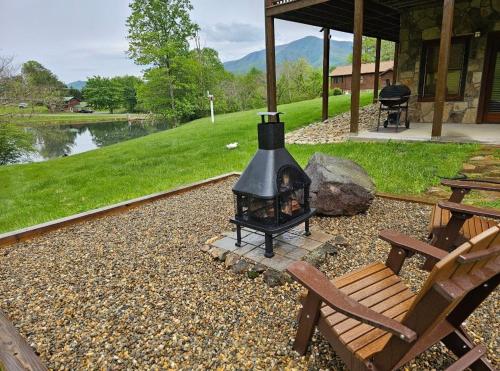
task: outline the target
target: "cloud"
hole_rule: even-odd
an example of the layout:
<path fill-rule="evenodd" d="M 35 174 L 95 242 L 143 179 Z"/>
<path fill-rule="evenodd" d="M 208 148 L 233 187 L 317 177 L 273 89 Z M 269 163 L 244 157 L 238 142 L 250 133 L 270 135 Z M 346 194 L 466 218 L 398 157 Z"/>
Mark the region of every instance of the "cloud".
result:
<path fill-rule="evenodd" d="M 140 74 L 144 67 L 135 65 L 124 53 L 128 49 L 126 19 L 130 13 L 128 5 L 131 0 L 94 0 L 78 1 L 56 0 L 0 0 L 0 45 L 2 55 L 14 55 L 18 66 L 27 60 L 37 60 L 51 70 L 64 81 L 84 80 L 87 76 L 97 75 L 112 76 L 122 74 Z M 262 0 L 219 0 L 215 1 L 199 0 L 192 0 L 194 7 L 191 15 L 193 20 L 202 26 L 200 34 L 203 46 L 215 48 L 223 61 L 238 59 L 249 53 L 265 48 L 264 29 L 264 8 Z M 276 43 L 281 44 L 309 35 L 321 36 L 319 28 L 286 21 L 276 20 Z M 352 35 L 333 32 L 333 38 L 350 39 Z"/>
<path fill-rule="evenodd" d="M 256 42 L 264 40 L 264 30 L 260 27 L 245 23 L 228 23 L 226 24 L 220 23 L 209 25 L 202 27 L 202 33 L 204 33 L 208 42 Z"/>

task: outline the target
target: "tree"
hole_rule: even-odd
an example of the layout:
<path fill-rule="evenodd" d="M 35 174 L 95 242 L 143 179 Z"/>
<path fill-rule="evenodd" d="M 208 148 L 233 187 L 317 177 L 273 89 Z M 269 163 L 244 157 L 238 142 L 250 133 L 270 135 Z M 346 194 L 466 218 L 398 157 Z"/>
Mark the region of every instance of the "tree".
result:
<path fill-rule="evenodd" d="M 215 104 L 218 111 L 224 113 L 227 109 L 225 105 L 226 102 L 223 98 L 223 90 L 221 86 L 221 82 L 228 77 L 229 73 L 226 72 L 216 50 L 209 48 L 201 48 L 197 37 L 196 48 L 189 53 L 193 61 L 192 66 L 195 79 L 194 83 L 196 87 L 194 94 L 195 104 L 195 108 L 194 117 L 201 117 L 209 114 L 209 103 L 207 95 L 208 90 L 216 99 Z"/>
<path fill-rule="evenodd" d="M 165 75 L 161 80 L 166 84 L 168 93 L 168 113 L 164 107 L 163 113 L 175 120 L 180 117 L 185 109 L 178 113 L 179 105 L 184 103 L 184 97 L 178 98 L 176 92 L 187 76 L 182 74 L 183 66 L 179 62 L 189 53 L 189 39 L 195 36 L 198 26 L 190 20 L 189 11 L 193 10 L 189 0 L 133 0 L 130 6 L 132 12 L 127 21 L 129 45 L 128 54 L 137 64 L 151 66 L 158 71 L 149 74 L 149 79 L 159 77 L 159 72 Z"/>
<path fill-rule="evenodd" d="M 238 97 L 241 100 L 243 109 L 262 107 L 264 107 L 266 101 L 265 80 L 265 76 L 263 72 L 253 67 L 247 74 L 242 76 L 238 78 L 238 83 L 240 86 Z"/>
<path fill-rule="evenodd" d="M 0 165 L 3 165 L 17 162 L 21 157 L 34 151 L 33 146 L 33 137 L 25 129 L 20 127 L 15 124 L 8 122 L 10 118 L 11 114 L 0 114 Z M 17 97 L 18 92 L 14 89 L 20 78 L 15 76 L 15 68 L 13 64 L 13 57 L 4 56 L 0 56 L 0 105 L 6 105 L 14 103 Z"/>
<path fill-rule="evenodd" d="M 362 43 L 362 63 L 371 63 L 375 62 L 376 50 L 376 39 L 363 36 Z M 394 43 L 386 40 L 382 40 L 381 45 L 381 61 L 386 61 L 393 60 L 394 56 Z M 352 52 L 348 57 L 349 62 L 352 63 Z"/>
<path fill-rule="evenodd" d="M 137 89 L 139 85 L 143 84 L 143 80 L 135 76 L 120 76 L 112 78 L 112 82 L 119 86 L 121 98 L 121 105 L 125 107 L 128 112 L 134 112 L 138 103 L 137 98 Z"/>
<path fill-rule="evenodd" d="M 175 126 L 183 119 L 192 118 L 195 111 L 196 77 L 194 73 L 193 74 L 195 61 L 188 55 L 183 56 L 177 56 L 171 59 L 171 68 L 159 67 L 149 69 L 144 75 L 145 83 L 139 87 L 137 92 L 139 101 L 146 110 L 159 114 L 166 120 L 170 122 Z M 171 107 L 171 94 L 175 95 L 175 110 Z M 175 74 L 171 73 L 175 70 Z"/>
<path fill-rule="evenodd" d="M 79 89 L 73 88 L 68 88 L 67 92 L 67 96 L 70 96 L 79 99 L 81 102 L 84 98 L 83 97 L 83 93 Z"/>
<path fill-rule="evenodd" d="M 52 86 L 56 88 L 62 89 L 66 88 L 65 84 L 58 80 L 57 76 L 38 62 L 32 60 L 25 62 L 22 66 L 21 73 L 28 84 L 35 86 Z"/>
<path fill-rule="evenodd" d="M 0 56 L 0 104 L 4 104 L 3 105 L 11 103 L 12 98 L 10 92 L 10 87 L 14 73 L 13 57 L 9 56 Z"/>
<path fill-rule="evenodd" d="M 89 104 L 96 109 L 106 109 L 113 113 L 114 109 L 118 108 L 122 103 L 121 87 L 117 81 L 109 78 L 99 76 L 95 76 L 88 79 L 86 86 L 83 92 L 84 97 Z"/>
<path fill-rule="evenodd" d="M 314 69 L 305 59 L 301 58 L 296 61 L 291 62 L 287 61 L 280 66 L 280 72 L 277 84 L 278 96 L 278 100 L 281 104 L 314 98 L 320 96 L 322 91 L 322 72 L 318 69 Z"/>
<path fill-rule="evenodd" d="M 63 101 L 62 97 L 66 88 L 65 84 L 58 80 L 57 76 L 38 62 L 36 61 L 27 61 L 22 66 L 21 73 L 22 81 L 19 81 L 17 89 L 22 96 L 22 100 L 31 103 L 32 107 L 37 104 L 46 105 L 50 112 L 54 112 L 61 108 Z"/>

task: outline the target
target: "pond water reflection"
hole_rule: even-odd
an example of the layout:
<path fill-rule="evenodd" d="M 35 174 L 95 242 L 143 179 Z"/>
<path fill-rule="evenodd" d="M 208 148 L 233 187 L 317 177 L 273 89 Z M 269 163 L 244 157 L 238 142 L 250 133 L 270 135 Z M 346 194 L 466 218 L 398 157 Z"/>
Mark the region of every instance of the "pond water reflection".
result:
<path fill-rule="evenodd" d="M 26 127 L 26 130 L 32 133 L 34 137 L 36 152 L 22 159 L 22 162 L 39 162 L 54 158 L 73 155 L 131 139 L 141 137 L 153 133 L 169 129 L 168 123 L 130 122 L 125 121 L 123 122 L 117 122 L 105 123 L 39 126 Z"/>

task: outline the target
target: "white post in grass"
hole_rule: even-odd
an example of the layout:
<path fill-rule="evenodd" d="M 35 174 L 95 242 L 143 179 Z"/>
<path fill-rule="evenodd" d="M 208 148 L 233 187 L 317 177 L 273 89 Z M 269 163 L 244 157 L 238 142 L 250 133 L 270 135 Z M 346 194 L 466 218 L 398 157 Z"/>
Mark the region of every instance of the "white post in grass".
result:
<path fill-rule="evenodd" d="M 207 95 L 210 102 L 211 118 L 212 123 L 215 123 L 214 108 L 214 96 L 209 93 L 211 92 L 207 91 Z"/>

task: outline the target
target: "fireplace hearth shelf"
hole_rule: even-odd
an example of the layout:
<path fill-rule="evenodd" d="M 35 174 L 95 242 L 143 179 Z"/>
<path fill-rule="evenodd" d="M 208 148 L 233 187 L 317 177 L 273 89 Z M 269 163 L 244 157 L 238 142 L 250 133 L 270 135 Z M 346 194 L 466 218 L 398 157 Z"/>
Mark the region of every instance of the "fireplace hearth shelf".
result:
<path fill-rule="evenodd" d="M 246 221 L 234 219 L 230 219 L 230 222 L 237 225 L 239 224 L 243 227 L 247 227 L 264 233 L 279 234 L 297 226 L 308 221 L 315 213 L 315 209 L 311 209 L 309 212 L 301 214 L 301 215 L 283 224 L 275 226 L 262 226 L 262 224 L 257 223 L 253 223 L 250 221 Z"/>

